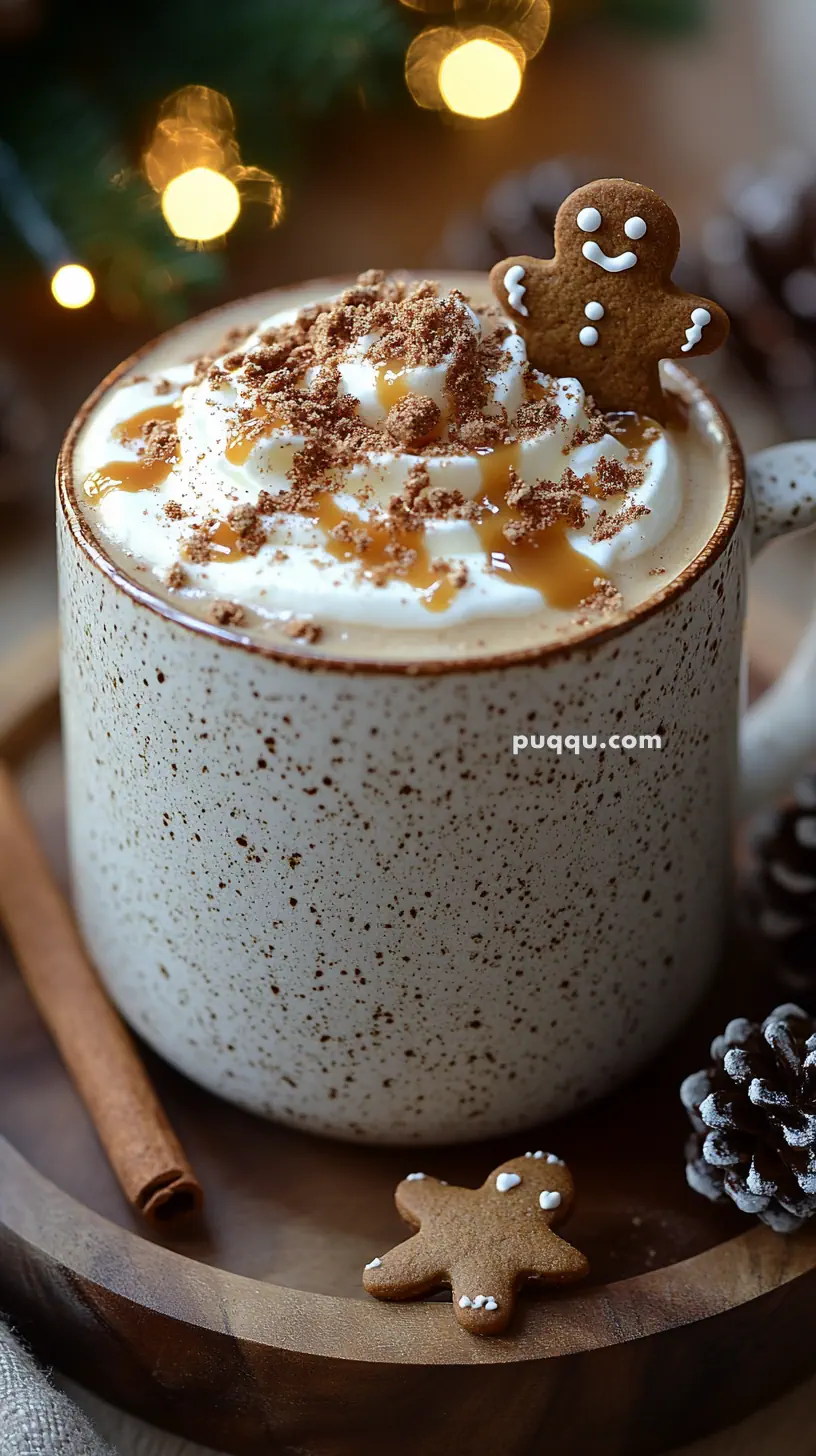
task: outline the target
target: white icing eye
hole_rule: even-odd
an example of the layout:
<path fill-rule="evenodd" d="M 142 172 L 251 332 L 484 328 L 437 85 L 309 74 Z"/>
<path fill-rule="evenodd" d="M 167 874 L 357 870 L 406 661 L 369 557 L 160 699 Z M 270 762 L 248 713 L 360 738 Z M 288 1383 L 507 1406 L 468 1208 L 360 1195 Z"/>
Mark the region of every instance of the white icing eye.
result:
<path fill-rule="evenodd" d="M 647 231 L 647 225 L 644 219 L 636 216 L 628 219 L 625 225 L 624 230 L 627 237 L 632 240 L 639 240 L 643 238 Z"/>
<path fill-rule="evenodd" d="M 589 207 L 581 210 L 578 215 L 577 220 L 577 225 L 583 232 L 590 233 L 597 231 L 600 227 L 602 223 L 602 216 L 598 209 L 593 207 Z"/>

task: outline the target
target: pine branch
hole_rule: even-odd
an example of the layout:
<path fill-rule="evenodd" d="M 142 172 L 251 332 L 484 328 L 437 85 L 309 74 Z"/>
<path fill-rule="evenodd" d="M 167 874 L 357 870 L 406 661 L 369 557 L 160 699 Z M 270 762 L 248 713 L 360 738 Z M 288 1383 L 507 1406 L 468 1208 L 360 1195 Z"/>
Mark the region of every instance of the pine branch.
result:
<path fill-rule="evenodd" d="M 161 100 L 192 81 L 224 92 L 233 104 L 243 159 L 287 180 L 301 162 L 315 122 L 342 104 L 381 106 L 401 93 L 403 56 L 410 30 L 394 0 L 207 0 L 143 0 L 139 7 L 113 7 L 108 0 L 86 0 L 79 25 L 76 0 L 55 0 L 46 33 L 15 50 L 15 64 L 0 89 L 0 130 L 13 146 L 33 188 L 78 255 L 91 266 L 113 307 L 130 311 L 140 299 L 167 316 L 176 290 L 215 281 L 224 267 L 220 254 L 190 250 L 173 238 L 160 214 L 156 197 L 140 176 L 139 163 Z M 20 249 L 0 215 L 0 246 L 7 255 Z"/>

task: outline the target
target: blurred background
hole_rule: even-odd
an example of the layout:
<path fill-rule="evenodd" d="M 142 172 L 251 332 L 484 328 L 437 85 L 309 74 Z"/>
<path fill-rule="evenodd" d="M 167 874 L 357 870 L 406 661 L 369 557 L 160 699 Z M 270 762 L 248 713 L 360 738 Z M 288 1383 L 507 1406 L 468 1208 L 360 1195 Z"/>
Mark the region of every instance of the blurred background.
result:
<path fill-rule="evenodd" d="M 706 372 L 753 449 L 793 433 L 816 435 L 816 91 L 812 76 L 816 31 L 815 0 L 222 0 L 0 0 L 0 650 L 54 616 L 52 462 L 75 408 L 105 372 L 139 344 L 180 319 L 232 297 L 302 278 L 382 266 L 485 268 L 508 252 L 550 253 L 554 210 L 572 188 L 593 176 L 623 174 L 653 186 L 670 200 L 683 226 L 682 282 L 723 302 L 735 321 L 732 342 Z M 751 609 L 751 650 L 766 676 L 787 656 L 808 606 L 813 540 L 772 549 L 759 571 Z"/>

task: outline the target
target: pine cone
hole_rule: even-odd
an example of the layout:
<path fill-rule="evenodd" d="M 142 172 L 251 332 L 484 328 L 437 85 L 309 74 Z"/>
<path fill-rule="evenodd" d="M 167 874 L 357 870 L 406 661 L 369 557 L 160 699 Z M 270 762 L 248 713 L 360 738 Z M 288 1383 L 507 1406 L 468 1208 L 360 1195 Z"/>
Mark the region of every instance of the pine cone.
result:
<path fill-rule="evenodd" d="M 524 253 L 539 257 L 550 257 L 554 249 L 554 227 L 556 214 L 562 202 L 573 190 L 603 173 L 595 164 L 580 158 L 554 158 L 539 163 L 526 173 L 511 172 L 499 179 L 485 196 L 479 213 L 461 213 L 453 217 L 447 225 L 441 247 L 443 261 L 450 266 L 478 270 L 489 269 L 500 257 Z"/>
<path fill-rule="evenodd" d="M 750 374 L 774 395 L 776 404 L 792 434 L 811 433 L 816 391 L 816 172 L 812 157 L 789 151 L 776 157 L 767 169 L 739 168 L 727 180 L 723 209 L 705 224 L 702 236 L 702 261 L 706 276 L 704 291 L 727 308 L 732 325 L 730 349 L 739 356 Z"/>
<path fill-rule="evenodd" d="M 714 1202 L 731 1198 L 742 1212 L 753 1214 L 778 1233 L 794 1232 L 816 1212 L 816 1021 L 795 1005 L 779 1005 L 760 1026 L 744 1018 L 733 1019 L 711 1046 L 712 1067 L 685 1078 L 679 1093 L 695 1130 L 687 1146 L 686 1178 L 691 1188 Z"/>
<path fill-rule="evenodd" d="M 816 776 L 815 772 L 800 780 L 795 789 L 793 802 L 772 814 L 762 823 L 754 837 L 756 868 L 751 893 L 752 909 L 757 926 L 772 946 L 775 974 L 788 991 L 802 998 L 809 1010 L 816 1004 Z"/>

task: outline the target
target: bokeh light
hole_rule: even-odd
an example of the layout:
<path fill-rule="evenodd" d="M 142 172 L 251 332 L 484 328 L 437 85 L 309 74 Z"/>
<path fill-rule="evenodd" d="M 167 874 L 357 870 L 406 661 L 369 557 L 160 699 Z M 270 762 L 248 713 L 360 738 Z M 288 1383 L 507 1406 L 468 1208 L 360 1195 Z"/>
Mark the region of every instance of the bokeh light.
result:
<path fill-rule="evenodd" d="M 462 41 L 461 32 L 450 26 L 426 27 L 412 39 L 406 54 L 405 69 L 406 84 L 415 102 L 421 107 L 428 109 L 444 109 L 445 103 L 439 88 L 439 73 L 444 57 Z"/>
<path fill-rule="evenodd" d="M 94 278 L 89 269 L 80 264 L 71 263 L 63 265 L 55 272 L 51 280 L 51 292 L 59 305 L 68 309 L 80 309 L 92 301 L 96 290 Z"/>
<path fill-rule="evenodd" d="M 543 45 L 549 30 L 551 19 L 551 0 L 454 0 L 454 11 L 457 19 L 471 30 L 476 25 L 488 25 L 498 27 L 521 45 L 527 60 L 532 59 Z"/>
<path fill-rule="evenodd" d="M 463 116 L 482 119 L 497 115 L 509 109 L 515 101 L 521 88 L 523 71 L 518 59 L 510 48 L 492 39 L 477 37 L 459 44 L 445 55 L 439 68 L 439 87 L 442 98 L 451 111 Z"/>
<path fill-rule="evenodd" d="M 164 188 L 161 201 L 162 211 L 170 229 L 179 238 L 190 241 L 208 242 L 224 236 L 234 225 L 240 213 L 241 201 L 237 187 L 229 178 L 207 166 L 197 166 L 171 179 Z"/>
<path fill-rule="evenodd" d="M 551 21 L 551 6 L 548 0 L 533 0 L 527 11 L 517 19 L 510 29 L 512 35 L 521 44 L 528 60 L 535 56 L 542 46 L 548 35 Z"/>
<path fill-rule="evenodd" d="M 157 192 L 162 193 L 170 181 L 182 173 L 198 168 L 209 168 L 215 172 L 226 173 L 240 161 L 239 152 L 234 133 L 235 123 L 232 108 L 227 97 L 219 92 L 205 86 L 187 86 L 169 96 L 161 105 L 152 137 L 144 158 L 144 169 L 149 182 Z"/>
<path fill-rule="evenodd" d="M 236 222 L 244 202 L 259 202 L 267 208 L 270 226 L 278 225 L 283 215 L 283 190 L 278 180 L 264 169 L 243 164 L 235 132 L 235 119 L 228 97 L 205 86 L 187 86 L 169 96 L 160 108 L 153 134 L 142 161 L 149 184 L 160 194 L 163 214 L 174 234 L 182 240 L 203 243 L 221 240 Z"/>

